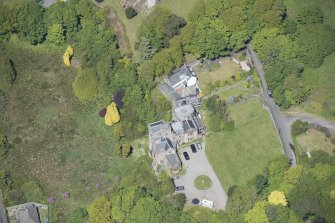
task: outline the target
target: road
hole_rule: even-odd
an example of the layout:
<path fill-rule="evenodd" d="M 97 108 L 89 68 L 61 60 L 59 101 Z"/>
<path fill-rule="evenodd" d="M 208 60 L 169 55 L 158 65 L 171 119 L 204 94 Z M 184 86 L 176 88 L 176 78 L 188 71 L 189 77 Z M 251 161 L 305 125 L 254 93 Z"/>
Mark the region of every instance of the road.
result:
<path fill-rule="evenodd" d="M 189 147 L 185 148 L 178 152 L 181 159 L 183 165 L 186 170 L 186 174 L 177 179 L 174 180 L 176 186 L 183 186 L 186 188 L 180 193 L 185 193 L 187 199 L 187 203 L 191 205 L 194 198 L 201 200 L 206 199 L 214 202 L 213 210 L 221 210 L 225 209 L 228 197 L 217 176 L 214 170 L 208 160 L 205 151 L 205 143 L 202 143 L 202 149 L 197 149 L 197 153 L 193 153 Z M 197 189 L 194 185 L 194 180 L 200 175 L 204 175 L 208 176 L 211 180 L 213 184 L 210 188 L 205 190 L 201 190 Z M 182 152 L 186 151 L 189 154 L 190 160 L 185 160 Z"/>
<path fill-rule="evenodd" d="M 282 115 L 279 108 L 275 103 L 273 99 L 267 94 L 268 90 L 267 83 L 265 79 L 265 74 L 260 61 L 256 53 L 252 48 L 251 44 L 250 42 L 247 46 L 248 51 L 251 57 L 253 64 L 259 75 L 261 80 L 263 92 L 262 91 L 262 96 L 265 106 L 268 107 L 279 136 L 281 142 L 283 147 L 284 153 L 291 161 L 291 165 L 294 166 L 296 165 L 296 158 L 294 152 L 291 147 L 293 146 L 292 140 L 290 132 L 290 126 Z"/>

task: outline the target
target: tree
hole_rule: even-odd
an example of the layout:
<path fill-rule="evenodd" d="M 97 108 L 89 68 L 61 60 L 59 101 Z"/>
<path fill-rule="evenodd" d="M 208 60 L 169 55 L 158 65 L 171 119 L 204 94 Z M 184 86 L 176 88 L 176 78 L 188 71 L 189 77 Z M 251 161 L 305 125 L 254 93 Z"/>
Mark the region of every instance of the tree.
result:
<path fill-rule="evenodd" d="M 247 223 L 268 223 L 270 222 L 269 219 L 266 214 L 265 209 L 267 205 L 268 204 L 264 201 L 259 201 L 261 202 L 257 202 L 253 208 L 246 213 L 245 218 L 244 218 Z"/>
<path fill-rule="evenodd" d="M 0 159 L 4 157 L 7 154 L 8 150 L 8 143 L 7 138 L 0 130 Z"/>
<path fill-rule="evenodd" d="M 72 84 L 73 90 L 75 95 L 78 99 L 82 101 L 92 99 L 94 99 L 96 95 L 97 89 L 97 80 L 93 71 L 94 70 L 88 69 L 79 69 L 79 73 Z"/>
<path fill-rule="evenodd" d="M 287 183 L 294 184 L 298 183 L 299 179 L 304 173 L 307 170 L 301 165 L 295 165 L 297 166 L 290 167 L 285 173 L 285 180 Z"/>
<path fill-rule="evenodd" d="M 112 125 L 119 122 L 120 120 L 120 116 L 117 106 L 115 102 L 112 102 L 107 108 L 107 112 L 105 118 L 105 124 L 109 126 L 113 126 Z"/>
<path fill-rule="evenodd" d="M 273 205 L 278 205 L 280 204 L 284 206 L 287 206 L 287 203 L 286 198 L 283 192 L 276 190 L 274 191 L 272 191 L 268 197 L 268 202 Z"/>
<path fill-rule="evenodd" d="M 280 205 L 268 205 L 266 208 L 266 213 L 271 223 L 276 223 L 291 222 L 295 222 L 293 221 L 289 221 L 289 210 L 287 207 Z"/>
<path fill-rule="evenodd" d="M 303 7 L 299 13 L 298 12 L 297 22 L 300 24 L 304 25 L 319 24 L 323 22 L 323 15 L 322 11 L 320 7 L 316 5 L 309 5 L 304 7 Z"/>
<path fill-rule="evenodd" d="M 130 144 L 126 143 L 127 144 L 123 144 L 122 147 L 122 157 L 125 158 L 126 158 L 130 155 L 132 148 Z"/>
<path fill-rule="evenodd" d="M 301 27 L 298 31 L 297 42 L 299 46 L 299 56 L 302 62 L 307 66 L 314 68 L 321 66 L 324 58 L 335 50 L 335 39 L 334 30 L 330 27 L 326 25 L 322 24 L 316 24 L 312 25 L 306 25 Z"/>
<path fill-rule="evenodd" d="M 309 127 L 309 123 L 306 121 L 297 120 L 294 122 L 293 123 L 291 127 L 292 134 L 293 136 L 297 136 L 303 133 L 306 133 L 308 131 Z"/>
<path fill-rule="evenodd" d="M 110 211 L 111 207 L 111 202 L 104 196 L 101 197 L 96 199 L 95 199 L 92 204 L 91 203 L 87 209 L 89 218 L 88 221 L 90 223 L 98 223 L 96 222 L 103 223 L 110 223 L 112 219 L 111 220 L 111 215 Z"/>
<path fill-rule="evenodd" d="M 73 55 L 73 49 L 69 44 L 63 56 L 63 59 L 64 63 L 66 66 L 70 66 L 71 64 L 70 60 Z"/>
<path fill-rule="evenodd" d="M 48 29 L 47 41 L 54 44 L 59 45 L 65 42 L 64 30 L 61 24 L 52 24 Z"/>
<path fill-rule="evenodd" d="M 166 34 L 169 38 L 173 38 L 172 37 L 180 34 L 180 29 L 186 25 L 186 22 L 184 18 L 177 16 L 174 14 L 171 14 L 167 20 L 166 25 Z"/>
<path fill-rule="evenodd" d="M 132 7 L 127 7 L 125 11 L 125 12 L 127 19 L 131 19 L 137 15 L 137 11 Z"/>
<path fill-rule="evenodd" d="M 9 90 L 14 82 L 16 78 L 17 73 L 16 72 L 13 61 L 12 60 L 7 58 L 8 57 L 0 57 L 0 90 L 1 90 L 5 92 Z"/>

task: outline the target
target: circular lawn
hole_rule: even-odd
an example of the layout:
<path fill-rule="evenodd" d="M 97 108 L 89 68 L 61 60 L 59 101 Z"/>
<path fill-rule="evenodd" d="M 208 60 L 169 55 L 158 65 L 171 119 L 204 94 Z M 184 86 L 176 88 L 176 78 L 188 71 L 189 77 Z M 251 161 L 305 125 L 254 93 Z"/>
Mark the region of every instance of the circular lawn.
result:
<path fill-rule="evenodd" d="M 212 182 L 210 178 L 205 175 L 201 175 L 197 177 L 194 182 L 195 187 L 200 190 L 204 190 L 210 188 L 212 186 Z"/>

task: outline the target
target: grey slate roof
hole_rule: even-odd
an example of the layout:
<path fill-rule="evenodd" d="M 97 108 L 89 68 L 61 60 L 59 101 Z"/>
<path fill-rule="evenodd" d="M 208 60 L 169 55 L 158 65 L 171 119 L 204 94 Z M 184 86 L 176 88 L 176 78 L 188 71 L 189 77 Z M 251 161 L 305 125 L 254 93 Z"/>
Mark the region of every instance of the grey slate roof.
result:
<path fill-rule="evenodd" d="M 157 155 L 159 153 L 161 153 L 166 151 L 170 148 L 174 148 L 174 146 L 171 141 L 170 139 L 166 138 L 161 138 L 161 140 L 156 142 L 154 142 Z"/>
<path fill-rule="evenodd" d="M 172 167 L 175 166 L 180 166 L 181 162 L 180 164 L 180 160 L 177 154 L 175 153 L 170 153 L 172 154 L 168 154 L 167 153 L 166 158 L 168 162 Z"/>
<path fill-rule="evenodd" d="M 30 204 L 23 208 L 18 210 L 17 213 L 17 219 L 16 223 L 40 223 L 40 221 L 37 208 L 34 205 Z"/>
<path fill-rule="evenodd" d="M 161 85 L 160 84 L 160 89 L 162 93 L 168 97 L 169 97 L 174 101 L 175 101 L 181 98 L 181 97 L 172 87 L 165 83 Z"/>
<path fill-rule="evenodd" d="M 192 75 L 191 71 L 189 69 L 186 65 L 183 65 L 178 71 L 168 76 L 167 79 L 168 84 L 172 87 L 174 86 L 183 80 L 188 80 Z"/>
<path fill-rule="evenodd" d="M 174 109 L 175 114 L 177 119 L 180 120 L 186 120 L 193 116 L 195 110 L 193 106 L 189 104 L 186 105 L 182 106 L 181 106 Z"/>
<path fill-rule="evenodd" d="M 190 119 L 188 120 L 183 121 L 183 127 L 184 131 L 186 131 L 190 129 L 195 129 L 195 126 L 192 120 Z"/>
<path fill-rule="evenodd" d="M 155 133 L 160 131 L 162 126 L 164 122 L 165 121 L 160 120 L 162 121 L 159 121 L 152 123 L 149 124 L 149 132 Z"/>
<path fill-rule="evenodd" d="M 181 122 L 179 121 L 177 122 L 172 122 L 171 125 L 173 131 L 177 134 L 182 134 L 183 132 L 183 127 Z"/>

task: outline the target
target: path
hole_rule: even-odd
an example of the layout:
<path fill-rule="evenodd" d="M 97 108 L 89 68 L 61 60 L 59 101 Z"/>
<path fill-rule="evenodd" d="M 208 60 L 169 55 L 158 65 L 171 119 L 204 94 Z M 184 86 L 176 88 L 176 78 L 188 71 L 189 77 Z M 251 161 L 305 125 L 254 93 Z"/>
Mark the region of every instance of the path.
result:
<path fill-rule="evenodd" d="M 109 26 L 112 27 L 114 32 L 115 32 L 117 40 L 118 40 L 119 48 L 120 51 L 122 55 L 126 55 L 130 53 L 131 53 L 129 41 L 127 36 L 125 28 L 121 21 L 119 19 L 116 13 L 110 10 L 110 11 L 107 17 Z"/>
<path fill-rule="evenodd" d="M 290 160 L 292 166 L 296 166 L 296 158 L 293 150 L 292 149 L 293 145 L 291 136 L 290 131 L 290 127 L 282 115 L 279 108 L 275 103 L 273 99 L 267 94 L 268 90 L 267 83 L 265 79 L 265 74 L 260 61 L 256 53 L 252 48 L 251 43 L 247 44 L 247 48 L 251 57 L 253 64 L 259 75 L 261 80 L 263 92 L 262 90 L 262 97 L 265 105 L 269 110 L 271 114 L 273 121 L 277 131 L 281 142 L 283 147 L 284 153 Z"/>
<path fill-rule="evenodd" d="M 45 8 L 50 6 L 58 1 L 59 0 L 42 0 L 41 3 L 42 6 L 45 7 Z"/>
<path fill-rule="evenodd" d="M 290 127 L 294 121 L 299 120 L 306 121 L 310 123 L 311 124 L 316 124 L 323 127 L 327 128 L 334 136 L 335 134 L 335 122 L 333 121 L 328 120 L 309 114 L 293 114 L 287 113 L 285 118 L 286 118 L 288 124 L 289 124 Z"/>
<path fill-rule="evenodd" d="M 7 223 L 7 219 L 5 207 L 3 203 L 3 200 L 2 193 L 0 190 L 0 223 Z"/>
<path fill-rule="evenodd" d="M 193 153 L 189 147 L 180 150 L 179 155 L 182 161 L 184 169 L 186 167 L 186 174 L 180 178 L 174 180 L 176 186 L 183 186 L 186 188 L 180 193 L 185 193 L 187 199 L 187 203 L 191 205 L 192 203 L 192 199 L 196 198 L 200 200 L 205 199 L 209 200 L 214 202 L 214 210 L 221 210 L 225 209 L 228 197 L 217 176 L 214 170 L 208 160 L 205 151 L 205 143 L 202 143 L 202 149 L 197 149 L 197 153 Z M 194 185 L 194 180 L 200 175 L 204 175 L 208 176 L 211 180 L 213 184 L 210 188 L 205 190 L 201 190 L 197 189 Z M 191 160 L 185 160 L 182 152 L 187 151 Z"/>

